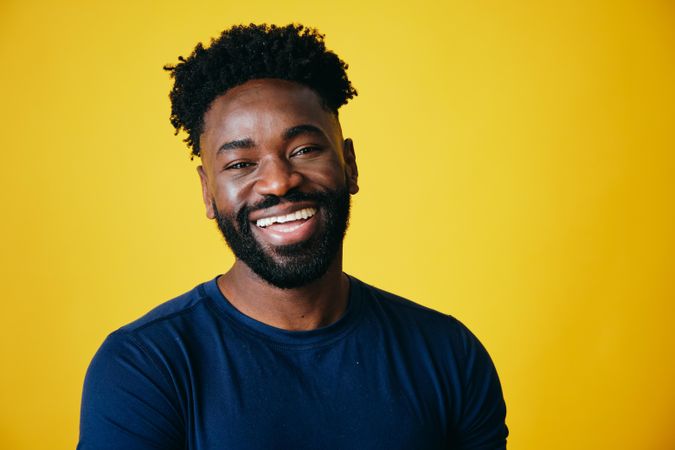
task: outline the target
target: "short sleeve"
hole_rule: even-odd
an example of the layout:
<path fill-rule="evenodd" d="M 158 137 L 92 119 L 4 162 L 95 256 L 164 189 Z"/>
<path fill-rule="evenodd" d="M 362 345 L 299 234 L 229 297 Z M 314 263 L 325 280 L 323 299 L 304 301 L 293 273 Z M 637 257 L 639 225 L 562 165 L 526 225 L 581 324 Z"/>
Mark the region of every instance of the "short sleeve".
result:
<path fill-rule="evenodd" d="M 81 409 L 80 436 L 77 450 L 160 450 L 177 450 L 185 448 L 184 427 L 175 392 L 167 375 L 162 373 L 140 346 L 129 334 L 118 331 L 106 339 L 92 360 L 85 378 Z"/>
<path fill-rule="evenodd" d="M 463 450 L 498 450 L 505 449 L 508 429 L 505 423 L 506 407 L 500 382 L 492 360 L 484 347 L 476 337 L 464 326 L 463 345 L 465 353 L 464 366 L 462 372 L 462 403 L 460 416 L 458 424 L 456 448 Z"/>

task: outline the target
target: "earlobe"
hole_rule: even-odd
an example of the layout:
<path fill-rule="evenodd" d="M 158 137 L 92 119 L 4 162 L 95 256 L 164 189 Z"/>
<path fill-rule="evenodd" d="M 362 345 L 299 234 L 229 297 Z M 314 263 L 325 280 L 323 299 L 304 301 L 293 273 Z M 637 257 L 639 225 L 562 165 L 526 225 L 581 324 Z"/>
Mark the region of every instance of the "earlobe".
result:
<path fill-rule="evenodd" d="M 199 175 L 201 184 L 203 200 L 205 206 L 207 218 L 211 219 L 215 219 L 215 212 L 213 207 L 214 203 L 208 185 L 208 178 L 202 165 L 197 167 L 197 171 Z"/>
<path fill-rule="evenodd" d="M 343 151 L 347 181 L 350 194 L 355 194 L 359 191 L 358 182 L 358 170 L 354 148 L 352 139 L 348 138 L 344 140 Z"/>

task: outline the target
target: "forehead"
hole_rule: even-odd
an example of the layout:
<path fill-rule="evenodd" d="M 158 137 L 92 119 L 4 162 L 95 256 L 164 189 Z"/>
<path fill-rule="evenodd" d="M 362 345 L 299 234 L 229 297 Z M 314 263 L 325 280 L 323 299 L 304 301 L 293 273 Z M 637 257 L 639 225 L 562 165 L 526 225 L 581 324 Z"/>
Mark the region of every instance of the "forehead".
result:
<path fill-rule="evenodd" d="M 334 114 L 323 107 L 320 97 L 310 88 L 290 81 L 271 79 L 252 80 L 235 87 L 215 99 L 204 116 L 204 129 L 200 139 L 200 145 L 203 150 L 209 151 L 220 142 L 233 139 L 251 138 L 255 140 L 271 139 L 282 134 L 284 130 L 302 124 L 309 124 L 318 127 L 331 139 L 339 139 L 339 124 Z"/>

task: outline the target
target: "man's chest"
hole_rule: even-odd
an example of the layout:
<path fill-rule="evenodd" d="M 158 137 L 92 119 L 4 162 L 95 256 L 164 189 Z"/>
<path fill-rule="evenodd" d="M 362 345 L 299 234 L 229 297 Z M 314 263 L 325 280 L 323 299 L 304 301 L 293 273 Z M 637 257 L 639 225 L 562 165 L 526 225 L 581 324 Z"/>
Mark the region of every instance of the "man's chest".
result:
<path fill-rule="evenodd" d="M 189 378 L 184 379 L 182 408 L 185 419 L 188 448 L 204 450 L 231 448 L 236 449 L 427 449 L 445 448 L 448 433 L 446 403 L 432 377 L 416 368 L 414 360 L 403 363 L 397 358 L 384 355 L 375 348 L 351 347 L 347 344 L 310 350 L 292 351 L 261 345 L 246 345 L 226 349 L 220 354 L 215 352 L 193 363 Z"/>

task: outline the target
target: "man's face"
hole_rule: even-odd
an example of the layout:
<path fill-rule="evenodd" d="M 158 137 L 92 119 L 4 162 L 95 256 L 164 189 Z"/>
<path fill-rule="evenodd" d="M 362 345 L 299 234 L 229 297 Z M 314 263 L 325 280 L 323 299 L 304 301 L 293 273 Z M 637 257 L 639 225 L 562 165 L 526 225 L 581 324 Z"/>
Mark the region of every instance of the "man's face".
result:
<path fill-rule="evenodd" d="M 301 286 L 321 277 L 340 252 L 349 213 L 349 197 L 359 190 L 356 182 L 357 170 L 351 141 L 343 140 L 337 118 L 322 107 L 320 97 L 310 89 L 288 81 L 265 79 L 251 81 L 230 90 L 215 100 L 204 117 L 204 129 L 200 141 L 203 166 L 198 167 L 208 217 L 216 219 L 224 236 L 237 258 L 270 284 L 283 288 Z"/>

